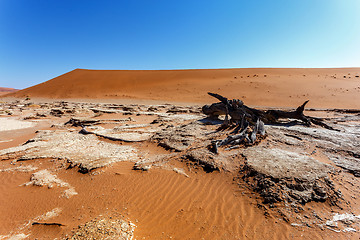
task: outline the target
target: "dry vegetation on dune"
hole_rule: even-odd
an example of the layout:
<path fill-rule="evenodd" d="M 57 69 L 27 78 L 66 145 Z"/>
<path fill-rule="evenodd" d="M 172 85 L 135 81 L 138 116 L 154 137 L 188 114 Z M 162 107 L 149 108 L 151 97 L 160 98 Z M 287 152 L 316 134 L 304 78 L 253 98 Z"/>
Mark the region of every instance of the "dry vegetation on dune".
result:
<path fill-rule="evenodd" d="M 40 84 L 9 95 L 24 98 L 28 96 L 32 98 L 83 99 L 95 98 L 104 99 L 146 99 L 176 102 L 205 103 L 212 100 L 205 92 L 216 92 L 232 99 L 237 98 L 244 100 L 248 105 L 259 106 L 293 107 L 306 100 L 311 99 L 311 107 L 324 108 L 360 108 L 360 68 L 300 69 L 267 69 L 210 69 L 188 70 L 95 70 L 77 69 Z"/>
<path fill-rule="evenodd" d="M 360 123 L 359 110 L 319 109 L 305 109 L 305 104 L 293 110 L 251 108 L 246 105 L 247 101 L 231 100 L 216 94 L 211 94 L 221 101 L 206 106 L 162 104 L 125 104 L 66 101 L 33 103 L 29 100 L 1 103 L 0 120 L 2 127 L 0 131 L 0 192 L 2 203 L 0 207 L 0 238 L 76 239 L 105 238 L 128 239 L 304 239 L 358 239 L 360 230 L 359 191 L 360 162 L 359 157 Z M 21 122 L 21 130 L 7 129 L 15 122 Z M 33 135 L 20 135 L 26 129 L 33 129 Z M 16 138 L 24 139 L 20 145 Z"/>

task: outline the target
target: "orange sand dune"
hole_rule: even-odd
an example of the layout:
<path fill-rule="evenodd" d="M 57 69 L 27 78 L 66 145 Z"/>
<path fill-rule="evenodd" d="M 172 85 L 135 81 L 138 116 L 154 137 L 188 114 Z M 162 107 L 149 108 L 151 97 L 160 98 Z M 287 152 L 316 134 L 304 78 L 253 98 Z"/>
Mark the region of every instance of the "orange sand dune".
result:
<path fill-rule="evenodd" d="M 308 107 L 329 108 L 360 108 L 360 68 L 298 69 L 254 69 L 212 69 L 190 70 L 93 70 L 77 69 L 40 84 L 8 95 L 18 97 L 28 97 L 67 99 L 99 98 L 104 99 L 137 99 L 160 100 L 174 102 L 209 103 L 215 100 L 207 95 L 208 91 L 216 92 L 231 98 L 241 98 L 247 105 L 258 106 L 269 106 L 294 107 L 309 99 Z"/>
<path fill-rule="evenodd" d="M 10 93 L 17 91 L 18 91 L 18 89 L 10 88 L 0 87 L 0 95 L 2 95 Z"/>

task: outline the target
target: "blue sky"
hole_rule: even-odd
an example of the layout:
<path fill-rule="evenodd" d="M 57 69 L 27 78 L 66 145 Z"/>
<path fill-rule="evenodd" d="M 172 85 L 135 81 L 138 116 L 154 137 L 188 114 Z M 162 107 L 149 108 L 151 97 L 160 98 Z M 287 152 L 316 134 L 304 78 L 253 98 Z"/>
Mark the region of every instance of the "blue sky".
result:
<path fill-rule="evenodd" d="M 168 69 L 213 68 L 282 67 L 360 67 L 360 0 L 354 0 L 180 0 L 118 0 L 114 1 L 48 0 L 0 0 L 0 86 L 4 87 L 25 88 L 42 82 L 77 68 L 100 69 Z"/>

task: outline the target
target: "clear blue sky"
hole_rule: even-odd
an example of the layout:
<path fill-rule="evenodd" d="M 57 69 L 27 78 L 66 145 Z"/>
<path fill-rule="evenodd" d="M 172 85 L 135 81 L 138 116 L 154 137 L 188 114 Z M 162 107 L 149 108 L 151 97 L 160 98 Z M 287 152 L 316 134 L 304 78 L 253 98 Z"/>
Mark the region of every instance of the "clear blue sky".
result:
<path fill-rule="evenodd" d="M 212 68 L 275 67 L 360 67 L 360 0 L 167 0 L 116 0 L 112 1 L 50 0 L 0 0 L 0 86 L 7 87 L 24 88 L 50 79 L 76 68 L 101 69 L 167 69 Z"/>

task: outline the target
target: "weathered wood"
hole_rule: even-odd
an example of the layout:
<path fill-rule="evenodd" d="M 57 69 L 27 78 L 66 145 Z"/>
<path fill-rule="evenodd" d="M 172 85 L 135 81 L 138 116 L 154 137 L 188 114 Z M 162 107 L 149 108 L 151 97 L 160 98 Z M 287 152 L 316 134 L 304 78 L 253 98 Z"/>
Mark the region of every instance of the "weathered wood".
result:
<path fill-rule="evenodd" d="M 64 224 L 58 223 L 48 223 L 44 222 L 46 223 L 38 222 L 33 222 L 32 225 L 37 225 L 52 226 L 60 226 L 58 227 L 62 226 L 66 226 Z"/>
<path fill-rule="evenodd" d="M 232 144 L 230 143 L 236 140 L 241 139 L 243 139 L 241 140 L 245 139 L 245 131 L 237 135 L 230 135 L 219 143 L 219 146 L 224 146 L 230 144 Z"/>
<path fill-rule="evenodd" d="M 113 141 L 127 142 L 131 143 L 129 142 L 142 142 L 146 140 L 128 140 L 120 138 L 117 138 L 113 137 L 100 134 L 98 134 L 94 132 L 88 131 L 82 126 L 82 129 L 78 132 L 81 134 L 85 135 L 92 134 L 97 136 L 98 137 L 99 137 Z"/>
<path fill-rule="evenodd" d="M 323 119 L 314 117 L 306 116 L 304 114 L 305 107 L 309 100 L 306 101 L 296 109 L 291 111 L 277 110 L 260 110 L 246 106 L 241 100 L 236 99 L 230 100 L 218 94 L 209 92 L 208 94 L 221 101 L 210 105 L 204 105 L 202 108 L 203 113 L 212 117 L 217 117 L 220 115 L 228 115 L 231 117 L 230 120 L 226 117 L 227 121 L 225 121 L 225 125 L 230 121 L 235 122 L 244 121 L 244 119 L 248 121 L 254 125 L 258 120 L 262 120 L 262 126 L 259 125 L 257 131 L 261 130 L 261 134 L 264 135 L 264 128 L 263 126 L 264 122 L 269 124 L 274 123 L 278 123 L 280 119 L 295 119 L 299 120 L 309 127 L 311 124 L 313 124 L 332 130 L 336 130 L 323 122 Z M 235 129 L 238 131 L 240 129 Z"/>
<path fill-rule="evenodd" d="M 266 111 L 264 116 L 267 121 L 271 122 L 275 122 L 279 119 L 281 118 L 298 119 L 302 121 L 307 125 L 310 125 L 310 121 L 303 113 L 305 106 L 309 101 L 308 99 L 307 101 L 306 101 L 294 111 L 273 110 L 270 110 Z"/>
<path fill-rule="evenodd" d="M 264 136 L 265 134 L 265 129 L 264 122 L 259 119 L 258 118 L 257 124 L 256 122 L 258 132 L 259 132 L 261 136 Z"/>

